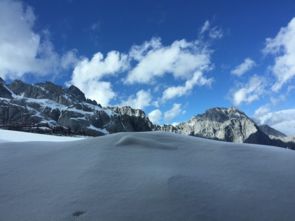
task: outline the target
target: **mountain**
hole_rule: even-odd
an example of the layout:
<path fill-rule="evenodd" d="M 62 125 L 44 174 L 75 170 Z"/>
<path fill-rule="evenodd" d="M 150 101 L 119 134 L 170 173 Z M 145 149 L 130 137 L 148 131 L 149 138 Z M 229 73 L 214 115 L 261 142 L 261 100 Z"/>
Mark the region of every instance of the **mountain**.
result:
<path fill-rule="evenodd" d="M 248 143 L 268 145 L 278 146 L 293 149 L 295 149 L 295 142 L 285 141 L 276 136 L 271 136 L 274 134 L 283 136 L 283 134 L 276 130 L 268 126 L 259 126 L 250 118 L 243 112 L 236 108 L 232 107 L 230 108 L 212 108 L 208 110 L 203 114 L 196 115 L 186 122 L 181 123 L 173 127 L 169 126 L 164 126 L 163 131 L 167 131 L 194 136 L 237 143 Z"/>
<path fill-rule="evenodd" d="M 66 134 L 70 135 L 74 134 L 81 135 L 95 136 L 118 132 L 129 131 L 152 131 L 153 125 L 142 110 L 137 109 L 133 109 L 129 107 L 103 107 L 92 100 L 86 99 L 84 94 L 76 87 L 72 85 L 67 89 L 49 82 L 33 84 L 27 84 L 19 80 L 14 81 L 7 86 L 1 78 L 0 85 L 0 127 L 4 128 L 45 133 Z"/>
<path fill-rule="evenodd" d="M 269 136 L 280 138 L 288 137 L 285 134 L 267 125 L 259 125 L 259 127 L 263 132 Z"/>
<path fill-rule="evenodd" d="M 8 85 L 0 78 L 0 127 L 2 128 L 51 134 L 75 135 L 98 136 L 106 134 L 119 132 L 160 131 L 170 132 L 225 141 L 239 143 L 250 143 L 279 146 L 295 149 L 295 145 L 294 140 L 287 139 L 282 139 L 285 135 L 266 125 L 259 126 L 250 118 L 244 113 L 236 108 L 213 108 L 206 111 L 205 113 L 194 116 L 189 121 L 181 123 L 177 125 L 154 125 L 148 118 L 142 110 L 132 108 L 127 106 L 121 107 L 103 107 L 95 101 L 86 98 L 83 92 L 78 88 L 73 85 L 67 88 L 62 87 L 49 82 L 33 84 L 27 84 L 17 79 Z"/>
<path fill-rule="evenodd" d="M 239 143 L 253 143 L 270 145 L 271 141 L 269 137 L 259 129 L 259 128 L 253 120 L 249 118 L 246 114 L 235 108 L 211 108 L 203 114 L 196 115 L 186 122 L 181 123 L 175 126 L 175 130 L 179 133 L 189 135 L 225 141 Z"/>
<path fill-rule="evenodd" d="M 246 142 L 249 138 L 255 134 L 260 132 L 257 126 L 254 121 L 247 117 L 247 115 L 235 108 L 214 108 L 207 110 L 204 114 L 200 114 L 195 116 L 187 122 L 177 125 L 178 130 L 185 134 L 210 138 L 232 142 L 241 143 Z"/>

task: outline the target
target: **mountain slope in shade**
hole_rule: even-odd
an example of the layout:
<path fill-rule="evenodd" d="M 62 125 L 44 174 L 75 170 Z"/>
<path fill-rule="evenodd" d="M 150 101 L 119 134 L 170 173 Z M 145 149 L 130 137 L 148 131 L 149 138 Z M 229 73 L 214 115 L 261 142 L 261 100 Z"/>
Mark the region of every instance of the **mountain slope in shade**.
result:
<path fill-rule="evenodd" d="M 216 221 L 220 219 L 230 221 L 242 220 L 261 221 L 273 221 L 278 220 L 293 221 L 295 216 L 295 195 L 294 191 L 295 181 L 294 173 L 295 163 L 295 152 L 280 148 L 248 144 L 235 144 L 163 132 L 145 132 L 141 133 L 120 133 L 73 142 L 53 143 L 45 142 L 11 143 L 0 144 L 0 203 L 1 219 L 11 221 L 88 220 L 128 221 L 132 220 L 153 221 L 167 220 L 172 221 L 187 220 Z"/>
<path fill-rule="evenodd" d="M 278 137 L 288 137 L 285 134 L 267 125 L 259 125 L 259 127 L 263 132 L 269 136 Z"/>

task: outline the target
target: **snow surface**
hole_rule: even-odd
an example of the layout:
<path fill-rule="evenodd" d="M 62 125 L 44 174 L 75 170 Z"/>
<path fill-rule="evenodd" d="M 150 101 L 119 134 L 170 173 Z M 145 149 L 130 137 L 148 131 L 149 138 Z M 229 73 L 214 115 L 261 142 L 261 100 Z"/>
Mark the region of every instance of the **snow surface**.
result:
<path fill-rule="evenodd" d="M 196 220 L 205 221 L 224 220 L 228 221 L 247 220 L 256 221 L 288 220 L 293 221 L 295 216 L 295 178 L 294 174 L 295 162 L 295 151 L 274 147 L 255 145 L 225 143 L 211 140 L 161 132 L 147 132 L 143 133 L 119 133 L 96 138 L 91 138 L 74 142 L 54 143 L 47 142 L 7 143 L 0 143 L 0 220 L 11 221 L 83 220 L 92 221 L 185 221 Z"/>
<path fill-rule="evenodd" d="M 34 133 L 22 132 L 18 131 L 6 130 L 0 129 L 0 143 L 7 142 L 21 142 L 40 141 L 57 142 L 72 141 L 84 139 L 83 137 L 70 137 L 60 136 L 46 135 Z M 0 221 L 1 219 L 1 214 L 0 216 Z"/>
<path fill-rule="evenodd" d="M 98 128 L 94 126 L 91 124 L 92 125 L 88 126 L 88 129 L 95 130 L 104 134 L 109 134 L 109 130 L 108 132 L 105 128 Z"/>

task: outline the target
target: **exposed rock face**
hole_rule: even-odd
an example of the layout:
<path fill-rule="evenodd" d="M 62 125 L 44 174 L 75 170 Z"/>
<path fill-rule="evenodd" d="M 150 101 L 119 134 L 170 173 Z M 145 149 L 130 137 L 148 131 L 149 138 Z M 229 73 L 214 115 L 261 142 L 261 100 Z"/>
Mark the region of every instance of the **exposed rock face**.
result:
<path fill-rule="evenodd" d="M 181 132 L 185 134 L 204 137 L 209 138 L 222 140 L 239 143 L 243 143 L 248 139 L 250 135 L 256 133 L 258 129 L 254 121 L 250 119 L 242 112 L 234 108 L 214 108 L 208 110 L 203 114 L 197 115 L 187 122 L 179 124 L 177 127 Z"/>
<path fill-rule="evenodd" d="M 1 77 L 0 80 L 0 93 L 1 97 L 10 99 L 11 97 L 12 99 L 12 94 L 10 90 L 6 87 L 5 83 Z"/>
<path fill-rule="evenodd" d="M 103 107 L 94 101 L 85 98 L 85 94 L 73 85 L 68 88 L 64 88 L 49 82 L 34 84 L 27 84 L 19 80 L 14 81 L 9 85 L 5 85 L 3 79 L 0 83 L 0 126 L 6 128 L 10 128 L 18 130 L 24 130 L 48 133 L 74 134 L 94 136 L 103 135 L 109 133 L 128 131 L 152 131 L 153 125 L 142 110 L 138 110 L 127 107 Z"/>
<path fill-rule="evenodd" d="M 164 124 L 165 125 L 156 125 L 154 128 L 154 130 L 169 132 L 176 133 L 181 133 L 181 130 L 177 127 L 172 125 L 168 125 Z"/>

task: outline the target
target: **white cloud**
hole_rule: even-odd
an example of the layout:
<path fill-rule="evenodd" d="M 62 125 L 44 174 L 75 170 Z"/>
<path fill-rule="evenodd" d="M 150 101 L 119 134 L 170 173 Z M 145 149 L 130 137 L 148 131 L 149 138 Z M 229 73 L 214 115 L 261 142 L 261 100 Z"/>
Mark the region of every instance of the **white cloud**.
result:
<path fill-rule="evenodd" d="M 212 69 L 211 58 L 212 51 L 204 41 L 198 40 L 194 41 L 178 40 L 167 46 L 162 45 L 160 38 L 153 38 L 149 41 L 147 41 L 140 45 L 133 45 L 127 54 L 114 51 L 109 52 L 105 59 L 100 52 L 97 52 L 90 61 L 86 58 L 79 61 L 76 66 L 73 73 L 71 83 L 80 88 L 85 94 L 88 97 L 96 100 L 103 105 L 108 103 L 115 97 L 115 93 L 110 85 L 106 91 L 109 95 L 107 100 L 103 93 L 98 94 L 91 86 L 96 86 L 94 82 L 98 82 L 106 76 L 115 75 L 121 72 L 126 72 L 123 82 L 129 85 L 141 83 L 148 84 L 156 83 L 156 79 L 168 74 L 172 75 L 175 80 L 185 81 L 183 86 L 173 86 L 167 89 L 163 95 L 163 101 L 167 100 L 177 96 L 182 96 L 190 92 L 196 86 L 208 85 L 212 82 L 212 78 L 207 78 L 204 74 Z M 152 99 L 148 100 L 146 96 L 143 100 L 140 96 L 147 95 L 142 93 L 129 97 L 127 101 L 121 103 L 128 104 L 134 107 L 143 108 L 147 105 L 143 103 L 150 103 Z M 76 57 L 70 54 L 70 63 L 74 63 Z M 159 89 L 159 81 L 155 87 Z"/>
<path fill-rule="evenodd" d="M 130 96 L 127 100 L 127 101 L 122 102 L 122 104 L 120 105 L 127 106 L 131 106 L 132 108 L 143 109 L 151 104 L 152 98 L 152 96 L 150 92 L 143 90 L 141 90 L 136 93 L 136 96 Z"/>
<path fill-rule="evenodd" d="M 261 125 L 262 124 L 266 124 L 288 135 L 295 135 L 295 117 L 294 119 L 295 113 L 295 109 L 289 109 L 277 111 L 276 112 L 262 111 L 265 113 L 261 113 L 258 108 L 257 113 L 255 113 L 255 117 Z"/>
<path fill-rule="evenodd" d="M 152 111 L 148 114 L 148 118 L 152 121 L 151 122 L 155 124 L 159 124 L 162 117 L 162 112 L 158 109 L 156 109 Z"/>
<path fill-rule="evenodd" d="M 61 66 L 63 69 L 67 69 L 72 68 L 79 62 L 79 59 L 77 53 L 78 55 L 78 51 L 76 49 L 72 49 L 74 50 L 71 50 L 65 53 L 61 58 Z"/>
<path fill-rule="evenodd" d="M 270 109 L 266 106 L 262 106 L 260 107 L 255 111 L 254 116 L 254 117 L 259 119 L 261 117 L 270 112 Z"/>
<path fill-rule="evenodd" d="M 80 86 L 79 88 L 84 92 L 87 98 L 93 99 L 100 103 L 102 106 L 106 106 L 110 104 L 109 103 L 116 95 L 116 94 L 113 90 L 111 83 L 106 81 L 87 81 L 87 84 L 86 82 L 81 85 Z"/>
<path fill-rule="evenodd" d="M 174 103 L 172 108 L 164 113 L 164 118 L 166 121 L 170 121 L 172 120 L 180 114 L 182 113 L 181 106 L 181 104 L 175 103 Z"/>
<path fill-rule="evenodd" d="M 250 58 L 246 58 L 241 64 L 234 68 L 231 72 L 232 74 L 237 76 L 241 76 L 252 69 L 256 64 L 255 61 L 254 61 Z"/>
<path fill-rule="evenodd" d="M 0 34 L 0 77 L 7 79 L 19 78 L 26 74 L 44 75 L 55 72 L 59 69 L 60 56 L 55 51 L 53 45 L 46 34 L 42 35 L 34 31 L 35 16 L 32 8 L 23 4 L 19 1 L 9 0 L 2 0 L 0 3 L 0 25 L 1 29 Z"/>
<path fill-rule="evenodd" d="M 206 20 L 203 25 L 201 29 L 200 34 L 204 34 L 206 32 L 210 29 L 210 22 L 207 20 Z"/>
<path fill-rule="evenodd" d="M 243 103 L 245 103 L 249 104 L 257 100 L 264 94 L 265 90 L 265 86 L 264 79 L 260 77 L 256 76 L 253 76 L 249 81 L 249 82 L 241 87 L 234 91 L 233 92 L 232 97 L 234 105 L 239 105 Z"/>
<path fill-rule="evenodd" d="M 180 97 L 187 94 L 188 93 L 195 87 L 193 86 L 199 85 L 197 86 L 211 85 L 211 84 L 213 80 L 214 79 L 210 78 L 209 79 L 204 77 L 201 72 L 196 72 L 191 79 L 187 80 L 183 86 L 173 86 L 168 88 L 164 90 L 162 97 L 162 100 L 165 101 L 178 97 Z"/>
<path fill-rule="evenodd" d="M 281 28 L 277 35 L 273 38 L 266 38 L 266 45 L 264 49 L 264 53 L 274 55 L 274 64 L 271 68 L 273 73 L 276 78 L 276 81 L 272 88 L 273 91 L 278 92 L 282 87 L 282 86 L 295 77 L 295 22 L 295 18 L 293 18 L 286 27 Z"/>
<path fill-rule="evenodd" d="M 116 95 L 112 88 L 111 83 L 101 80 L 106 76 L 110 76 L 118 74 L 118 72 L 125 70 L 128 67 L 127 56 L 116 51 L 110 51 L 105 57 L 99 52 L 94 55 L 91 60 L 84 58 L 78 62 L 74 69 L 72 76 L 71 83 L 80 88 L 85 94 L 87 98 L 93 99 L 104 106 L 109 104 L 109 103 Z"/>
<path fill-rule="evenodd" d="M 209 69 L 210 65 L 210 51 L 208 50 L 198 41 L 189 42 L 185 40 L 176 40 L 171 45 L 163 46 L 159 38 L 154 38 L 140 45 L 133 46 L 130 51 L 130 58 L 136 61 L 135 67 L 130 70 L 128 74 L 125 82 L 129 84 L 140 83 L 148 84 L 153 83 L 155 79 L 163 76 L 166 74 L 172 74 L 177 79 L 189 79 L 197 71 L 203 72 Z"/>
<path fill-rule="evenodd" d="M 212 27 L 211 23 L 207 20 L 206 20 L 203 25 L 200 32 L 201 35 L 205 35 L 207 33 L 209 37 L 209 38 L 214 39 L 219 39 L 223 37 L 223 31 L 219 28 L 216 26 Z"/>

